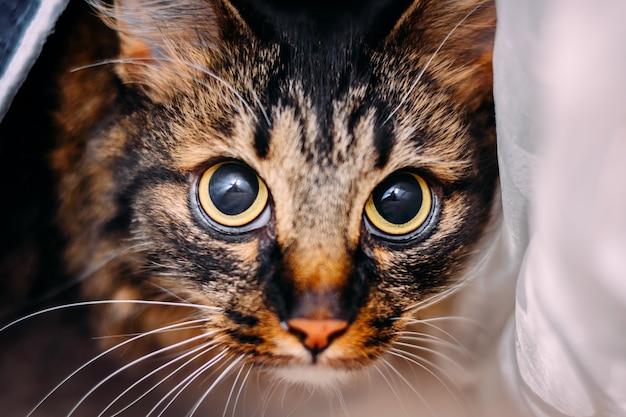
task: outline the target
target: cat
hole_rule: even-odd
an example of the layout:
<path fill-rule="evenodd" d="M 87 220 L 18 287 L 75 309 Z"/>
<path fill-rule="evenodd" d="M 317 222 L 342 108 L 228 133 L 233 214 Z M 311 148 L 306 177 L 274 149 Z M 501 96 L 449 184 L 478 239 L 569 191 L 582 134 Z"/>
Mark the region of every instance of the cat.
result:
<path fill-rule="evenodd" d="M 350 389 L 369 379 L 395 380 L 427 410 L 429 406 L 410 375 L 428 364 L 429 343 L 443 345 L 443 337 L 411 329 L 426 317 L 425 308 L 455 292 L 481 255 L 481 245 L 496 215 L 497 171 L 491 59 L 495 26 L 494 2 L 482 0 L 425 0 L 380 2 L 361 7 L 321 3 L 305 6 L 226 0 L 116 0 L 112 3 L 88 1 L 107 28 L 86 19 L 70 39 L 57 83 L 56 146 L 50 159 L 58 180 L 58 223 L 67 241 L 64 258 L 68 273 L 80 280 L 81 296 L 92 309 L 91 319 L 104 354 L 124 351 L 127 363 L 118 372 L 142 365 L 148 369 L 135 380 L 150 376 L 170 385 L 163 396 L 141 409 L 125 396 L 135 384 L 115 387 L 115 394 L 100 411 L 153 415 L 171 411 L 195 385 L 203 386 L 184 410 L 201 415 L 315 415 L 317 396 L 326 391 L 340 406 L 320 415 L 353 415 L 364 398 Z M 395 413 L 413 415 L 418 412 L 392 387 L 385 392 Z M 312 393 L 310 401 L 272 394 L 279 386 L 287 392 Z M 436 376 L 459 411 L 461 400 Z M 95 387 L 111 389 L 112 374 Z M 244 394 L 256 384 L 260 397 Z M 73 412 L 80 412 L 83 400 L 77 400 Z M 34 411 L 46 408 L 46 398 Z"/>

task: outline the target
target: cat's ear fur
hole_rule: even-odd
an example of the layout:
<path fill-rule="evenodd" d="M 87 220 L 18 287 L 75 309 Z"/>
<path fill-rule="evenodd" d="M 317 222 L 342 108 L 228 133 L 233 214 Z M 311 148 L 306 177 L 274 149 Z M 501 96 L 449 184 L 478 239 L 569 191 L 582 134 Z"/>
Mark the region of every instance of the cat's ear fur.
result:
<path fill-rule="evenodd" d="M 448 89 L 457 103 L 461 103 L 471 112 L 476 110 L 483 104 L 485 99 L 490 100 L 493 82 L 492 67 L 492 54 L 494 42 L 496 19 L 495 5 L 493 0 L 415 0 L 397 23 L 387 39 L 387 47 L 397 47 L 409 56 L 407 60 L 418 72 L 426 67 L 426 75 Z M 440 73 L 446 75 L 439 78 Z"/>
<path fill-rule="evenodd" d="M 114 0 L 111 6 L 99 0 L 89 0 L 107 24 L 117 32 L 119 39 L 119 59 L 115 66 L 117 74 L 124 83 L 136 85 L 142 89 L 155 101 L 159 101 L 175 91 L 183 83 L 188 83 L 198 72 L 207 71 L 225 57 L 224 32 L 228 31 L 231 36 L 236 35 L 245 36 L 249 33 L 247 26 L 227 0 L 167 0 L 163 1 L 141 0 Z"/>

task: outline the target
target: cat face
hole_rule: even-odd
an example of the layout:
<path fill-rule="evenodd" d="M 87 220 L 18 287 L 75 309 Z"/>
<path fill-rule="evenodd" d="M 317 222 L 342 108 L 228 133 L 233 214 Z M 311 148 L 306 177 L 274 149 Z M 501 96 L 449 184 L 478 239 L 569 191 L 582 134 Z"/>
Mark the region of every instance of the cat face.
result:
<path fill-rule="evenodd" d="M 383 37 L 371 37 L 363 28 L 318 34 L 316 24 L 290 25 L 286 19 L 250 21 L 228 2 L 188 0 L 147 7 L 141 0 L 120 0 L 112 7 L 96 4 L 119 38 L 119 55 L 113 75 L 108 67 L 95 70 L 110 87 L 82 100 L 92 102 L 93 119 L 85 115 L 87 106 L 59 117 L 64 139 L 54 158 L 60 176 L 61 220 L 69 240 L 67 259 L 73 272 L 90 275 L 83 284 L 85 297 L 95 299 L 168 301 L 175 305 L 116 304 L 100 309 L 97 321 L 103 333 L 144 332 L 181 323 L 179 332 L 153 332 L 153 342 L 168 346 L 184 340 L 213 341 L 212 348 L 238 360 L 273 369 L 286 378 L 301 381 L 303 368 L 331 379 L 368 366 L 384 355 L 423 302 L 458 283 L 489 219 L 497 176 L 490 65 L 494 17 L 492 2 L 415 1 Z M 67 75 L 62 87 L 62 103 L 76 102 L 77 90 L 91 89 L 92 75 Z"/>

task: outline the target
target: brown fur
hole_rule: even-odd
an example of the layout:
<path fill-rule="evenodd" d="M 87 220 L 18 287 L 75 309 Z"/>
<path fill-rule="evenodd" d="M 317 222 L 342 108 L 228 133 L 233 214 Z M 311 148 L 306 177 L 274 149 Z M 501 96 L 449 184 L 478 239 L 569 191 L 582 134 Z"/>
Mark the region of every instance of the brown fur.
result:
<path fill-rule="evenodd" d="M 382 42 L 363 46 L 372 72 L 369 84 L 357 82 L 320 107 L 307 83 L 294 77 L 279 85 L 283 102 L 266 102 L 266 91 L 279 71 L 286 44 L 259 38 L 231 4 L 223 0 L 173 2 L 171 7 L 141 7 L 142 0 L 120 0 L 112 8 L 93 2 L 115 33 L 105 29 L 87 34 L 71 49 L 85 52 L 68 57 L 67 68 L 89 65 L 104 57 L 119 58 L 114 64 L 65 73 L 59 81 L 60 109 L 57 114 L 59 146 L 54 154 L 54 166 L 59 175 L 60 223 L 69 240 L 65 258 L 72 274 L 89 274 L 82 286 L 85 299 L 165 300 L 215 307 L 215 312 L 199 308 L 116 304 L 98 308 L 94 319 L 102 335 L 144 332 L 190 318 L 204 317 L 203 329 L 159 334 L 143 346 L 167 345 L 207 331 L 235 356 L 268 368 L 307 365 L 339 369 L 361 369 L 385 354 L 404 327 L 400 317 L 412 317 L 412 305 L 459 282 L 487 223 L 496 182 L 495 139 L 491 93 L 491 52 L 495 16 L 492 2 L 416 0 Z M 240 160 L 254 170 L 270 189 L 272 217 L 269 226 L 239 237 L 223 236 L 198 220 L 190 193 L 202 172 L 217 160 Z M 424 173 L 439 203 L 436 224 L 427 236 L 400 243 L 379 242 L 364 226 L 363 207 L 373 189 L 390 174 L 408 168 Z M 291 313 L 310 318 L 345 318 L 351 324 L 313 363 L 297 337 L 280 325 Z M 375 151 L 380 128 L 387 128 L 394 141 L 382 166 Z M 269 132 L 268 152 L 261 157 L 254 141 L 262 128 Z M 390 105 L 387 112 L 369 105 L 373 97 Z M 333 143 L 326 153 L 318 150 L 327 139 Z M 329 127 L 325 137 L 320 132 L 324 122 Z M 345 301 L 357 292 L 361 298 Z M 425 67 L 421 82 L 414 82 Z"/>

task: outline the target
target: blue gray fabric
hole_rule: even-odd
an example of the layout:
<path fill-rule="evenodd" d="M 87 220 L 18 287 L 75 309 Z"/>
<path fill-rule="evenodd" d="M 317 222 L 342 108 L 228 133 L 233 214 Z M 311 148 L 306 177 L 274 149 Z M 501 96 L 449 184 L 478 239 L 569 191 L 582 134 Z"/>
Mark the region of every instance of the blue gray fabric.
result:
<path fill-rule="evenodd" d="M 68 0 L 0 0 L 0 121 L 8 109 L 15 94 L 25 79 L 30 69 L 39 55 L 47 37 L 52 31 L 56 21 L 64 9 Z"/>

